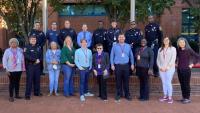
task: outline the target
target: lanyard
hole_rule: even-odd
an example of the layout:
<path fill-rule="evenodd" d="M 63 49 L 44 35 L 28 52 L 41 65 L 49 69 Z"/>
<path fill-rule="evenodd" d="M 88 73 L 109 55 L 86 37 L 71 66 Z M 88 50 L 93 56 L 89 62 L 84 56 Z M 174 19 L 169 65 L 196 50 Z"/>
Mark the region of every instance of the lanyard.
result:
<path fill-rule="evenodd" d="M 100 54 L 102 55 L 98 55 L 98 52 L 96 56 L 97 62 L 99 64 L 101 64 L 102 60 L 103 53 Z"/>
<path fill-rule="evenodd" d="M 124 51 L 125 45 L 121 46 L 122 45 L 119 45 L 121 50 L 121 53 L 124 54 Z"/>
<path fill-rule="evenodd" d="M 163 49 L 163 56 L 165 60 L 168 48 L 166 49 L 167 50 Z"/>
<path fill-rule="evenodd" d="M 83 52 L 85 57 L 85 61 L 87 64 L 87 57 L 88 59 L 87 52 L 87 48 L 86 50 L 82 49 L 81 49 Z"/>
<path fill-rule="evenodd" d="M 13 68 L 16 68 L 17 64 L 17 48 L 15 51 L 12 49 L 10 49 L 10 50 L 13 55 L 13 65 L 12 63 Z"/>

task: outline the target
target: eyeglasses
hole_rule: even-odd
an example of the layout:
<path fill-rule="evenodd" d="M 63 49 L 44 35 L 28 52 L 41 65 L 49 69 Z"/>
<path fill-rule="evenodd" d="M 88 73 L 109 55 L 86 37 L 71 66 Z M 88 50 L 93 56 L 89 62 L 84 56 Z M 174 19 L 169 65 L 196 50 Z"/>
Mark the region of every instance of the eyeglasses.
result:
<path fill-rule="evenodd" d="M 100 50 L 103 48 L 96 48 Z"/>

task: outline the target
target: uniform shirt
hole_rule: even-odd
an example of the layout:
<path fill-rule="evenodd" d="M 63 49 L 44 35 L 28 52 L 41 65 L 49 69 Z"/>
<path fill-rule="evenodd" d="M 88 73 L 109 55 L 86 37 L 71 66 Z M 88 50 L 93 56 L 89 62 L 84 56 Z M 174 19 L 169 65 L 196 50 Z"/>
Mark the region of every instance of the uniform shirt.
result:
<path fill-rule="evenodd" d="M 90 49 L 79 48 L 79 50 L 78 48 L 75 52 L 75 63 L 78 68 L 81 69 L 82 66 L 82 68 L 85 67 L 89 67 L 90 70 L 92 67 L 92 53 Z"/>
<path fill-rule="evenodd" d="M 171 68 L 175 68 L 175 64 L 177 53 L 176 52 L 176 48 L 174 47 L 167 47 L 169 48 L 164 48 L 161 52 L 161 48 L 159 48 L 158 53 L 157 60 L 157 64 L 159 68 L 169 68 L 167 69 Z"/>
<path fill-rule="evenodd" d="M 16 52 L 15 50 L 14 52 L 12 48 L 9 48 L 5 50 L 3 57 L 3 66 L 8 72 L 12 72 L 23 71 L 25 70 L 25 65 L 23 51 L 21 48 L 16 48 Z"/>
<path fill-rule="evenodd" d="M 125 64 L 129 63 L 129 58 L 132 65 L 134 64 L 134 60 L 133 55 L 131 48 L 129 44 L 125 43 L 123 45 L 118 43 L 114 45 L 113 46 L 111 51 L 110 60 L 111 65 L 118 64 Z"/>
<path fill-rule="evenodd" d="M 57 61 L 58 62 L 57 67 L 57 69 L 60 69 L 60 65 L 61 51 L 60 49 L 57 49 L 54 51 L 50 49 L 48 49 L 46 53 L 46 58 L 45 56 L 46 60 L 45 58 L 46 62 L 48 71 L 49 70 L 53 70 L 53 64 L 50 62 Z"/>
<path fill-rule="evenodd" d="M 26 62 L 29 63 L 34 64 L 38 58 L 41 62 L 43 60 L 42 55 L 43 54 L 40 46 L 34 45 L 28 44 L 30 45 L 27 45 L 24 49 L 24 54 Z"/>
<path fill-rule="evenodd" d="M 99 43 L 104 44 L 106 40 L 106 36 L 107 30 L 103 28 L 100 28 L 96 29 L 93 33 L 92 41 L 93 39 L 92 43 L 94 43 L 92 45 L 94 46 Z"/>
<path fill-rule="evenodd" d="M 65 36 L 70 36 L 71 37 L 74 44 L 76 45 L 76 40 L 77 36 L 76 31 L 72 28 L 64 28 L 60 30 L 59 39 L 59 43 L 60 47 L 63 47 L 63 43 L 65 38 L 67 37 Z"/>
<path fill-rule="evenodd" d="M 46 38 L 44 32 L 34 29 L 33 28 L 29 34 L 29 36 L 36 36 L 37 40 L 37 45 L 41 47 L 43 47 L 44 46 L 46 42 Z"/>
<path fill-rule="evenodd" d="M 88 31 L 82 31 L 78 33 L 77 39 L 77 43 L 80 48 L 81 46 L 81 39 L 85 38 L 87 41 L 87 46 L 88 48 L 92 46 L 92 34 Z"/>
<path fill-rule="evenodd" d="M 59 38 L 59 32 L 57 29 L 56 31 L 52 30 L 48 30 L 46 34 L 46 39 L 47 39 L 49 44 L 53 41 L 57 43 L 58 44 L 59 44 L 59 40 L 58 42 Z"/>
<path fill-rule="evenodd" d="M 72 47 L 71 51 L 68 47 L 64 46 L 61 51 L 61 62 L 62 64 L 66 64 L 67 61 L 72 64 L 74 64 L 74 63 L 75 49 Z"/>
<path fill-rule="evenodd" d="M 137 61 L 136 62 L 136 66 L 139 67 L 148 68 L 153 69 L 154 59 L 154 55 L 153 50 L 149 47 L 139 47 L 141 48 L 137 48 L 136 51 L 135 58 Z M 139 55 L 140 58 L 138 58 Z"/>
<path fill-rule="evenodd" d="M 107 33 L 106 38 L 110 47 L 112 47 L 113 43 L 117 42 L 119 34 L 123 31 L 119 28 L 111 28 L 109 29 L 108 29 Z"/>
<path fill-rule="evenodd" d="M 145 37 L 147 41 L 147 46 L 148 44 L 149 48 L 156 39 L 158 40 L 158 44 L 160 48 L 162 40 L 163 35 L 162 37 L 163 33 L 162 35 L 162 30 L 159 24 L 155 23 L 149 23 L 149 24 L 145 26 Z"/>
<path fill-rule="evenodd" d="M 131 47 L 136 49 L 136 47 L 140 46 L 140 42 L 143 36 L 141 30 L 136 28 L 132 29 L 130 29 L 125 32 L 125 38 L 126 36 L 125 42 L 132 45 L 131 46 Z"/>

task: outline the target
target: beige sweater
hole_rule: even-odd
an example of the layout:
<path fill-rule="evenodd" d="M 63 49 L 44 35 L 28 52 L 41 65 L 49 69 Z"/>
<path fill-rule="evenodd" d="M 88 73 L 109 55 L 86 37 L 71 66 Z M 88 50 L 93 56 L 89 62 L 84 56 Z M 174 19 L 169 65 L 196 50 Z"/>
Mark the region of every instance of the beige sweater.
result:
<path fill-rule="evenodd" d="M 172 47 L 165 48 L 161 51 L 160 52 L 161 48 L 159 48 L 158 53 L 157 59 L 157 63 L 159 70 L 161 68 L 165 68 L 170 69 L 171 68 L 175 68 L 175 63 L 177 54 L 176 49 L 176 48 L 172 46 Z"/>

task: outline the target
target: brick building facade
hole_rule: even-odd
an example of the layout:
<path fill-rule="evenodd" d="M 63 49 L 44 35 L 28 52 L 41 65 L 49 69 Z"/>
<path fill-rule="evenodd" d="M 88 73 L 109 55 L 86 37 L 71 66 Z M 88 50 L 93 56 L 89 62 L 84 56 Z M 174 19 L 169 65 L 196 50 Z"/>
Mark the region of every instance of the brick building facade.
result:
<path fill-rule="evenodd" d="M 185 4 L 182 4 L 181 0 L 176 0 L 176 4 L 175 5 L 171 7 L 171 11 L 170 13 L 167 9 L 161 17 L 160 19 L 160 23 L 163 29 L 165 35 L 172 37 L 175 37 L 181 34 L 182 30 L 182 9 L 189 7 Z M 89 31 L 91 31 L 92 32 L 97 26 L 96 27 L 98 19 L 99 20 L 103 20 L 105 23 L 105 27 L 108 28 L 110 27 L 109 21 L 107 17 L 105 16 L 60 16 L 58 12 L 56 12 L 49 16 L 48 20 L 49 26 L 47 27 L 50 27 L 50 23 L 54 21 L 59 23 L 59 28 L 63 28 L 64 26 L 64 20 L 70 20 L 71 22 L 72 27 L 76 29 L 76 30 L 78 33 L 81 29 L 81 25 L 84 23 L 88 24 Z M 0 27 L 0 48 L 5 48 L 9 45 L 7 44 L 9 36 L 5 29 L 4 29 Z M 145 23 L 139 23 L 139 29 L 140 27 L 143 31 Z M 74 3 L 72 2 L 77 0 L 69 0 L 65 3 Z M 50 13 L 52 9 L 49 6 L 49 11 Z M 128 27 L 129 26 L 125 27 L 128 28 Z"/>

